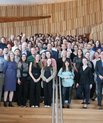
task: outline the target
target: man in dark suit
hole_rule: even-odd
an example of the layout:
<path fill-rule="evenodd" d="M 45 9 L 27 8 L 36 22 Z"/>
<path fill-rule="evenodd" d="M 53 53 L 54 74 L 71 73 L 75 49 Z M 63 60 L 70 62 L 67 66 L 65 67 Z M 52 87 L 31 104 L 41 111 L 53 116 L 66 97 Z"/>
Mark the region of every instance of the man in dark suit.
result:
<path fill-rule="evenodd" d="M 97 81 L 98 95 L 98 105 L 100 110 L 102 107 L 102 96 L 103 82 L 103 50 L 100 54 L 100 58 L 102 58 L 100 60 L 96 62 L 96 68 L 95 68 L 97 76 Z"/>
<path fill-rule="evenodd" d="M 52 45 L 49 43 L 47 46 L 47 51 L 48 51 L 51 53 L 51 57 L 55 59 L 57 62 L 58 58 L 58 51 L 56 51 L 52 49 Z"/>

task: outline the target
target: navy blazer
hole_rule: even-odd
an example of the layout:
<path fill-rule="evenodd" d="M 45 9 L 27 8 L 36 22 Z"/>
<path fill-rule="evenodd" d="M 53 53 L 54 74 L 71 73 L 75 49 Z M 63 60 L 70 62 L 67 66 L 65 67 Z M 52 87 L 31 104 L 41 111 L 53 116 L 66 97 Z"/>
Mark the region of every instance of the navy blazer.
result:
<path fill-rule="evenodd" d="M 99 82 L 103 82 L 103 79 L 102 81 L 99 77 L 99 75 L 102 75 L 103 77 L 103 68 L 102 61 L 100 60 L 96 62 L 96 65 L 95 69 L 97 76 L 97 81 Z"/>
<path fill-rule="evenodd" d="M 0 43 L 0 47 L 3 51 L 4 48 L 7 48 L 7 45 L 4 43 Z"/>
<path fill-rule="evenodd" d="M 52 50 L 51 53 L 51 57 L 55 59 L 57 62 L 58 58 L 58 51 L 56 51 Z"/>

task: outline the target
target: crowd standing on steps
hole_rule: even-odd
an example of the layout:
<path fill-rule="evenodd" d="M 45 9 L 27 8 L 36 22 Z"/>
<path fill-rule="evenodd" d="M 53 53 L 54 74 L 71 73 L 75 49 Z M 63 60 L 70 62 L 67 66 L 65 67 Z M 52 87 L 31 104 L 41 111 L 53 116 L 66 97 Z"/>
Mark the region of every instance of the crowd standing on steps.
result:
<path fill-rule="evenodd" d="M 44 34 L 38 33 L 28 37 L 23 33 L 16 36 L 12 35 L 9 37 L 1 37 L 0 40 L 0 101 L 3 101 L 5 107 L 11 107 L 15 106 L 11 103 L 14 101 L 16 102 L 18 106 L 26 107 L 29 99 L 29 106 L 38 108 L 40 105 L 41 99 L 43 99 L 45 107 L 51 107 L 52 105 L 53 80 L 59 80 L 60 77 L 62 88 L 61 86 L 62 94 L 62 101 L 63 109 L 67 104 L 67 108 L 70 108 L 72 104 L 72 99 L 83 99 L 83 108 L 88 108 L 88 104 L 93 100 L 97 99 L 97 104 L 99 109 L 102 109 L 102 101 L 103 79 L 103 43 L 98 40 L 94 41 L 95 40 L 89 38 L 86 34 L 77 36 L 67 35 L 66 36 L 57 34 Z"/>

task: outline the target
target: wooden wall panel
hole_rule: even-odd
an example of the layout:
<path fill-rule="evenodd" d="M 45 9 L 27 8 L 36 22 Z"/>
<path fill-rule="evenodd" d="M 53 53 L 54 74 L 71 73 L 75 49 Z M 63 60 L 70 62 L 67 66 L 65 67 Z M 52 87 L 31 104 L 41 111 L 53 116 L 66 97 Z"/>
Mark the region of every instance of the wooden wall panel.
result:
<path fill-rule="evenodd" d="M 91 31 L 90 38 L 96 40 L 101 40 L 99 41 L 103 42 L 103 23 L 100 24 L 96 26 L 92 27 Z"/>
<path fill-rule="evenodd" d="M 22 32 L 26 33 L 27 37 L 28 35 L 32 35 L 35 33 L 59 33 L 67 35 L 68 34 L 77 35 L 75 34 L 91 33 L 91 38 L 93 38 L 95 39 L 100 37 L 101 40 L 103 40 L 102 36 L 103 28 L 102 29 L 103 25 L 103 0 L 73 0 L 65 2 L 48 4 L 32 5 L 24 5 L 17 6 L 19 5 L 13 6 L 15 5 L 9 6 L 0 6 L 0 16 L 23 16 L 23 17 L 28 16 L 40 16 L 51 15 L 51 18 L 47 19 L 30 21 L 20 22 L 16 22 L 4 23 L 0 24 L 0 36 L 9 36 L 12 34 L 17 35 L 21 32 Z"/>

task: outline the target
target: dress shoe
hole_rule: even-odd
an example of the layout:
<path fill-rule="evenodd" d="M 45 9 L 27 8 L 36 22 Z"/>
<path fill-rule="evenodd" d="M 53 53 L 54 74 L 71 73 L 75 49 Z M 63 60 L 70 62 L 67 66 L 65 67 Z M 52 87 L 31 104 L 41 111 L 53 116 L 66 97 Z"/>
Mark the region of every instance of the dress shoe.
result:
<path fill-rule="evenodd" d="M 9 103 L 9 107 L 13 107 L 11 100 Z"/>
<path fill-rule="evenodd" d="M 101 110 L 102 110 L 102 106 L 98 106 L 98 109 Z"/>
<path fill-rule="evenodd" d="M 87 109 L 87 104 L 84 104 L 83 107 L 83 109 Z"/>
<path fill-rule="evenodd" d="M 64 108 L 64 105 L 62 105 L 62 108 Z"/>
<path fill-rule="evenodd" d="M 4 101 L 4 107 L 7 107 L 8 105 L 7 101 Z"/>
<path fill-rule="evenodd" d="M 70 105 L 67 105 L 67 108 L 70 108 Z"/>

